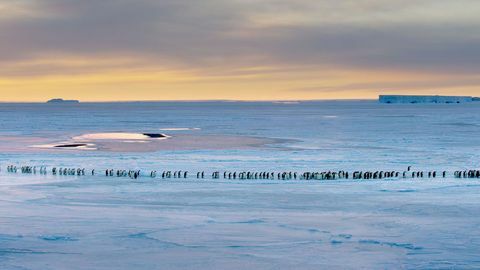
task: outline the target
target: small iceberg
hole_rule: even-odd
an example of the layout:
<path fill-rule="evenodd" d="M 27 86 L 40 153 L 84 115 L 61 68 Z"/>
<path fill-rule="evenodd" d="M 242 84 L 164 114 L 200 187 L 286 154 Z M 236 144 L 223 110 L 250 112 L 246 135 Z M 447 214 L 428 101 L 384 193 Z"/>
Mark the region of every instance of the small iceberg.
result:
<path fill-rule="evenodd" d="M 82 144 L 68 144 L 56 145 L 53 147 L 60 148 L 71 148 L 84 147 L 89 145 L 85 144 L 81 143 Z"/>
<path fill-rule="evenodd" d="M 77 104 L 81 102 L 78 100 L 65 100 L 60 98 L 57 98 L 49 100 L 45 103 L 50 104 Z"/>
<path fill-rule="evenodd" d="M 86 134 L 79 136 L 74 137 L 73 140 L 78 141 L 103 140 L 135 140 L 158 139 L 164 139 L 169 138 L 169 136 L 161 133 L 130 133 L 116 132 L 111 133 L 96 133 Z"/>

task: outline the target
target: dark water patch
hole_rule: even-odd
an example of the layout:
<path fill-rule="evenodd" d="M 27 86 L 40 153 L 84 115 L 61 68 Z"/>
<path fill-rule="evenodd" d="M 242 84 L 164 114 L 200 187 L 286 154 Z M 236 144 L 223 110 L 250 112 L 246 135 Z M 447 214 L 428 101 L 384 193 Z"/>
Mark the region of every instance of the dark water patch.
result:
<path fill-rule="evenodd" d="M 247 246 L 233 245 L 228 245 L 230 246 L 226 246 L 226 248 L 230 248 L 235 249 L 242 248 L 253 247 L 251 246 Z"/>
<path fill-rule="evenodd" d="M 352 237 L 352 235 L 350 234 L 340 234 L 336 236 L 346 239 L 351 239 Z"/>
<path fill-rule="evenodd" d="M 260 224 L 265 223 L 265 221 L 261 219 L 251 219 L 253 220 L 240 221 L 236 222 L 232 222 L 232 224 Z"/>
<path fill-rule="evenodd" d="M 382 118 L 411 118 L 422 117 L 419 115 L 378 115 L 373 117 Z"/>
<path fill-rule="evenodd" d="M 367 244 L 374 245 L 387 246 L 395 248 L 403 248 L 409 250 L 420 250 L 424 249 L 421 247 L 415 246 L 412 244 L 408 243 L 404 243 L 386 242 L 381 242 L 381 241 L 366 239 L 368 240 L 359 240 L 358 242 L 361 244 Z"/>
<path fill-rule="evenodd" d="M 337 240 L 332 240 L 329 242 L 333 245 L 338 245 L 343 243 L 343 241 Z"/>
<path fill-rule="evenodd" d="M 63 242 L 78 241 L 78 239 L 69 236 L 59 235 L 47 235 L 43 236 L 39 236 L 39 239 L 47 241 L 58 242 Z"/>
<path fill-rule="evenodd" d="M 380 191 L 380 192 L 384 192 L 399 193 L 408 193 L 415 192 L 418 190 L 412 189 L 408 189 L 392 190 L 383 189 L 381 190 Z"/>
<path fill-rule="evenodd" d="M 403 190 L 396 190 L 396 192 L 405 193 L 416 192 L 416 190 L 412 189 L 405 189 Z"/>
<path fill-rule="evenodd" d="M 317 245 L 323 243 L 323 241 L 321 240 L 313 240 L 311 241 L 288 242 L 274 242 L 254 245 L 247 245 L 249 244 L 243 245 L 226 245 L 225 248 L 239 249 L 246 248 L 262 248 L 283 247 L 295 247 L 307 245 Z"/>
<path fill-rule="evenodd" d="M 222 221 L 210 220 L 206 221 L 206 223 L 211 224 L 260 224 L 267 223 L 263 220 L 261 219 L 250 219 L 252 220 L 236 221 Z"/>

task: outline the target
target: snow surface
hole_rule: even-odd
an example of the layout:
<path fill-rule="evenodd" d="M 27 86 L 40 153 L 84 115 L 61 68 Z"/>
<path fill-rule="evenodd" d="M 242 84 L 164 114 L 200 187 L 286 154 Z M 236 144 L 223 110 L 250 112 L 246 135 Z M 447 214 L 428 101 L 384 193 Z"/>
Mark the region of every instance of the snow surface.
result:
<path fill-rule="evenodd" d="M 138 180 L 86 176 L 82 177 L 10 174 L 5 171 L 8 164 L 67 167 L 106 168 L 138 168 L 144 170 L 189 170 L 192 174 L 198 170 L 266 170 L 277 171 L 382 169 L 402 170 L 411 165 L 416 170 L 456 170 L 480 167 L 480 104 L 421 104 L 411 105 L 379 104 L 375 102 L 347 101 L 343 102 L 301 102 L 297 104 L 257 103 L 178 103 L 80 104 L 71 109 L 31 104 L 0 104 L 0 269 L 347 269 L 478 269 L 480 248 L 480 179 L 419 179 L 371 181 L 287 181 L 164 180 L 142 177 Z M 48 151 L 32 148 L 16 150 L 38 138 L 50 138 L 55 141 L 63 141 L 82 134 L 115 132 L 144 133 L 178 127 L 198 127 L 194 134 L 289 139 L 286 143 L 253 149 L 173 150 L 146 153 L 87 151 Z M 191 131 L 181 129 L 182 135 Z"/>

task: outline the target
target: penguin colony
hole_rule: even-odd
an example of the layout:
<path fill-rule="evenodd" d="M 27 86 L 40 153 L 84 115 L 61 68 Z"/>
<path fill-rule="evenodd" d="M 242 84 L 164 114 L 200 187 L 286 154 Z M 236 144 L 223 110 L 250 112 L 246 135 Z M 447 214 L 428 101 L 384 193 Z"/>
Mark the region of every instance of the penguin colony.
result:
<path fill-rule="evenodd" d="M 291 171 L 281 172 L 266 172 L 244 171 L 216 171 L 206 176 L 205 171 L 195 173 L 197 179 L 206 179 L 209 175 L 211 179 L 228 179 L 251 180 L 259 179 L 272 180 L 335 180 L 344 179 L 365 180 L 388 179 L 411 178 L 446 178 L 452 174 L 445 171 L 412 171 L 410 166 L 404 171 L 356 171 L 352 172 L 344 171 L 325 171 L 317 172 L 313 171 L 300 173 Z M 92 169 L 88 170 L 84 168 L 70 168 L 54 167 L 48 170 L 46 166 L 22 166 L 11 165 L 7 166 L 7 173 L 37 174 L 47 175 L 50 170 L 52 175 L 69 176 L 75 176 L 96 175 L 96 170 Z M 98 174 L 107 177 L 127 178 L 136 179 L 142 176 L 148 176 L 151 178 L 157 178 L 168 179 L 172 178 L 185 179 L 190 176 L 188 171 L 162 171 L 161 173 L 156 171 L 151 171 L 143 175 L 141 170 L 121 170 L 107 169 Z M 461 170 L 452 172 L 455 178 L 480 178 L 480 170 L 475 170 Z"/>

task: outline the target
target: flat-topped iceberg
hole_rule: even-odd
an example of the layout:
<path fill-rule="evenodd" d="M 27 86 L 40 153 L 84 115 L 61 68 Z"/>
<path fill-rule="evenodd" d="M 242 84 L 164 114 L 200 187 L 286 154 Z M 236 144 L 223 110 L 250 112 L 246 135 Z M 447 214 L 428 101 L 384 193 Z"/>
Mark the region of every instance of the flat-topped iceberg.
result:
<path fill-rule="evenodd" d="M 418 103 L 464 103 L 473 101 L 473 96 L 455 96 L 423 95 L 379 95 L 379 103 L 413 103 L 411 104 Z"/>

